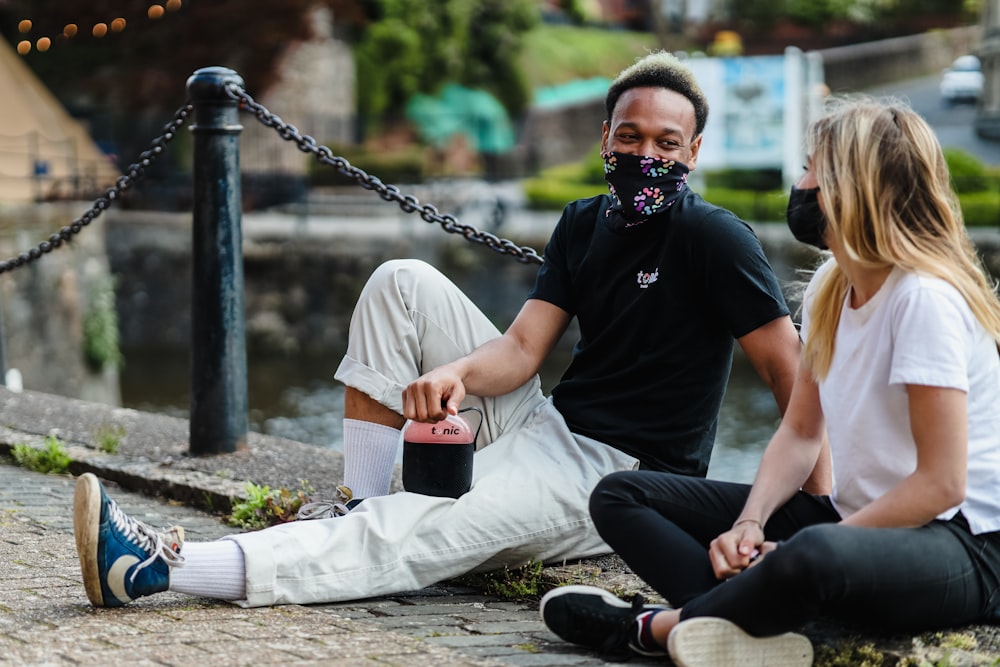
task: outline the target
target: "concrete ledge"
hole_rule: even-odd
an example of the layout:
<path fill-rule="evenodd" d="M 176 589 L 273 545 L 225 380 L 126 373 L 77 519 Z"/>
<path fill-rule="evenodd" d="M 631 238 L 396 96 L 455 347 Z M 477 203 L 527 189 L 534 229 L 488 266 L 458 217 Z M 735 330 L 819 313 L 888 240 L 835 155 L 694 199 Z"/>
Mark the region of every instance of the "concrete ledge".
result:
<path fill-rule="evenodd" d="M 90 471 L 134 491 L 168 498 L 199 508 L 223 512 L 230 511 L 232 502 L 246 497 L 245 485 L 247 481 L 276 488 L 301 489 L 306 481 L 321 496 L 330 498 L 343 473 L 343 456 L 338 452 L 290 440 L 254 433 L 248 434 L 248 451 L 197 457 L 188 454 L 189 424 L 187 420 L 30 391 L 17 393 L 0 386 L 0 454 L 7 454 L 19 443 L 41 447 L 46 436 L 55 436 L 66 445 L 72 460 L 70 470 L 75 474 Z M 103 453 L 97 445 L 101 429 L 120 426 L 125 435 L 116 453 Z M 398 468 L 394 484 L 400 485 Z"/>

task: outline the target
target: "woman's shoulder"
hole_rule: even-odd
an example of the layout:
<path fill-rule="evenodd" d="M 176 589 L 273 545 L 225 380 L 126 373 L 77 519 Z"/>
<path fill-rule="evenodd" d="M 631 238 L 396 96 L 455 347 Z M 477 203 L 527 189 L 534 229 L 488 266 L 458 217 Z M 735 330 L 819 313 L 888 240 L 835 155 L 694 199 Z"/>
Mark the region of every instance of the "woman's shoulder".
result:
<path fill-rule="evenodd" d="M 946 299 L 960 302 L 964 304 L 965 300 L 958 289 L 952 283 L 947 280 L 921 271 L 907 270 L 897 267 L 892 274 L 893 283 L 891 292 L 899 298 L 912 298 L 920 294 L 929 294 L 940 295 Z"/>
<path fill-rule="evenodd" d="M 893 282 L 888 298 L 893 310 L 899 312 L 910 309 L 918 309 L 923 311 L 931 318 L 943 319 L 955 324 L 962 321 L 965 326 L 972 327 L 976 320 L 971 308 L 959 289 L 948 280 L 922 272 L 897 268 L 892 275 Z"/>

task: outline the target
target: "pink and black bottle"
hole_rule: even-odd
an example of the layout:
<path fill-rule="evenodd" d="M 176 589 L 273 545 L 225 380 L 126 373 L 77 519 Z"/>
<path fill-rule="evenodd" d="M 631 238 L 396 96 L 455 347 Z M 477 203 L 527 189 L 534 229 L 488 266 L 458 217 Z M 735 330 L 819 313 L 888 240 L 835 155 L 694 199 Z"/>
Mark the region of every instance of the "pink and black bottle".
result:
<path fill-rule="evenodd" d="M 435 423 L 409 422 L 404 429 L 403 442 L 402 482 L 405 491 L 435 496 L 458 498 L 471 488 L 476 437 L 482 424 L 482 412 L 477 408 L 465 408 L 458 413 L 474 410 L 480 413 L 480 425 L 474 430 L 462 414 L 450 415 L 443 420 Z"/>

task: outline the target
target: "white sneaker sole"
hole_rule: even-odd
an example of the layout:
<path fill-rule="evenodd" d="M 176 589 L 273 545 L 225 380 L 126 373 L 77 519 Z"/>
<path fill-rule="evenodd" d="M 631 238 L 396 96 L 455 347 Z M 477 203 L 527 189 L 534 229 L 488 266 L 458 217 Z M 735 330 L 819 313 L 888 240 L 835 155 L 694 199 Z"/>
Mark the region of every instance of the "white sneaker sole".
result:
<path fill-rule="evenodd" d="M 669 636 L 668 645 L 669 654 L 678 667 L 810 667 L 813 662 L 813 649 L 810 640 L 802 635 L 793 633 L 761 638 L 750 636 L 732 622 L 720 618 L 698 617 L 683 621 L 673 628 Z"/>
<path fill-rule="evenodd" d="M 74 533 L 80 565 L 87 597 L 94 606 L 104 606 L 97 557 L 101 504 L 101 494 L 98 479 L 91 473 L 85 473 L 78 480 L 75 488 L 73 513 Z"/>

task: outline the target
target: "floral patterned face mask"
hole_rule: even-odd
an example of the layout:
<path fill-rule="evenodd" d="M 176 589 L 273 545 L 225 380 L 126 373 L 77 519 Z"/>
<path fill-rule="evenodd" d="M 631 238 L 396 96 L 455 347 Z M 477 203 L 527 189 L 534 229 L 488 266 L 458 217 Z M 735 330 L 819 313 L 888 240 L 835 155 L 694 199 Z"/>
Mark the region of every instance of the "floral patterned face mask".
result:
<path fill-rule="evenodd" d="M 686 165 L 676 161 L 647 156 L 639 156 L 618 152 L 603 152 L 605 175 L 613 201 L 612 205 L 605 213 L 614 229 L 627 229 L 642 224 L 654 216 L 665 211 L 685 193 L 689 170 Z"/>

